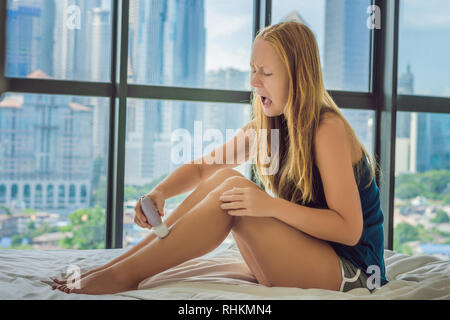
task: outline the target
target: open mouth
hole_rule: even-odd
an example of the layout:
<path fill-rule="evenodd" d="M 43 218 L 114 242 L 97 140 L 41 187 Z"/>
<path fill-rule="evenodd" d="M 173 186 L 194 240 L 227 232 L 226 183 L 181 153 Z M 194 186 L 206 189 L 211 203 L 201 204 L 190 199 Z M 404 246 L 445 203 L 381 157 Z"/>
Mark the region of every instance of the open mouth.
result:
<path fill-rule="evenodd" d="M 267 108 L 268 107 L 270 107 L 272 103 L 271 99 L 267 98 L 268 97 L 261 96 L 261 100 L 263 104 L 263 106 Z"/>

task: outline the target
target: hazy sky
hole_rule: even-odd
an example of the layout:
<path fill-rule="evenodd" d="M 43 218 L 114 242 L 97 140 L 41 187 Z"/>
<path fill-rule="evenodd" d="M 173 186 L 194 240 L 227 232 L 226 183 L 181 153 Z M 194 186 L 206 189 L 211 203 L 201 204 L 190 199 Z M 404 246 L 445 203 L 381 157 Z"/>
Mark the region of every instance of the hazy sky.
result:
<path fill-rule="evenodd" d="M 433 94 L 450 96 L 450 0 L 400 0 L 399 65 L 399 73 L 405 72 L 407 63 L 411 63 L 411 69 L 415 77 L 415 94 Z M 207 30 L 207 41 L 206 66 L 207 70 L 230 67 L 248 71 L 251 52 L 253 13 L 253 0 L 230 0 L 226 1 L 212 0 L 205 0 L 205 23 Z M 316 35 L 319 47 L 323 48 L 324 41 L 325 13 L 325 0 L 272 0 L 272 22 L 276 23 L 291 11 L 295 9 L 305 20 Z"/>

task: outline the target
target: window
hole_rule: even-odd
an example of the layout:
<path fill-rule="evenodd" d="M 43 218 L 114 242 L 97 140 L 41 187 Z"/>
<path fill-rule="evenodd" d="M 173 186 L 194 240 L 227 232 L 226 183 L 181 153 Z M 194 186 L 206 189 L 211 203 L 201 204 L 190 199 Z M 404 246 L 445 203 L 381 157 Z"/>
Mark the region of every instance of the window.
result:
<path fill-rule="evenodd" d="M 450 2 L 439 0 L 422 1 L 414 0 L 400 0 L 400 6 L 399 29 L 399 50 L 398 73 L 398 94 L 435 96 L 450 97 L 450 58 L 450 20 L 449 16 L 450 8 Z"/>
<path fill-rule="evenodd" d="M 137 226 L 134 222 L 134 208 L 140 196 L 149 192 L 170 173 L 182 164 L 195 159 L 210 152 L 230 139 L 250 120 L 250 105 L 240 104 L 205 103 L 159 100 L 129 99 L 127 107 L 126 150 L 124 204 L 124 247 L 131 246 L 139 242 L 150 231 Z M 165 209 L 168 213 L 178 206 L 190 193 L 176 196 L 166 200 Z M 250 179 L 250 161 L 234 168 Z"/>
<path fill-rule="evenodd" d="M 369 17 L 367 10 L 371 4 L 371 0 L 322 0 L 318 1 L 300 0 L 273 0 L 271 23 L 276 24 L 281 22 L 294 20 L 306 24 L 314 33 L 318 44 L 325 85 L 328 90 L 369 91 L 370 61 L 370 44 L 371 30 L 367 26 L 367 21 Z"/>
<path fill-rule="evenodd" d="M 171 86 L 242 90 L 250 90 L 250 71 L 249 66 L 253 27 L 253 0 L 241 0 L 219 1 L 215 0 L 195 1 L 164 1 L 130 0 L 129 34 L 129 74 L 128 81 L 132 83 Z"/>
<path fill-rule="evenodd" d="M 106 175 L 109 128 L 109 100 L 105 98 L 30 94 L 6 93 L 0 97 L 0 127 L 1 145 L 0 162 L 3 166 L 0 172 L 0 238 L 7 238 L 3 243 L 9 243 L 11 248 L 42 249 L 68 248 L 73 249 L 90 249 L 104 247 L 105 239 Z M 8 118 L 10 125 L 5 125 Z"/>
<path fill-rule="evenodd" d="M 450 115 L 426 113 L 400 112 L 397 119 L 395 182 L 394 237 L 394 250 L 400 252 L 408 254 L 430 254 L 450 259 Z"/>
<path fill-rule="evenodd" d="M 343 114 L 350 124 L 355 132 L 359 140 L 363 145 L 367 152 L 373 157 L 374 151 L 374 122 L 375 112 L 368 110 L 342 109 L 341 110 Z"/>
<path fill-rule="evenodd" d="M 68 80 L 101 81 L 108 81 L 110 76 L 111 26 L 111 1 L 80 0 L 76 1 L 39 1 L 7 0 L 7 33 L 6 56 L 6 76 L 13 77 L 39 78 L 43 79 L 50 78 Z"/>

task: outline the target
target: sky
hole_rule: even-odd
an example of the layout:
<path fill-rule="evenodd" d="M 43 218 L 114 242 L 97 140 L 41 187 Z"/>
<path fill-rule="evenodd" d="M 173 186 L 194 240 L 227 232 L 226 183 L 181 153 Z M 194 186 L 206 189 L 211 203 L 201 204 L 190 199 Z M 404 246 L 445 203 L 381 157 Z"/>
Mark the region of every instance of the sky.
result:
<path fill-rule="evenodd" d="M 399 57 L 398 70 L 399 74 L 405 72 L 407 64 L 411 63 L 411 70 L 415 77 L 415 94 L 425 94 L 450 96 L 450 0 L 400 0 L 400 9 Z M 205 25 L 207 29 L 207 41 L 206 64 L 207 71 L 221 68 L 232 67 L 249 72 L 249 63 L 251 52 L 253 13 L 253 0 L 230 0 L 226 1 L 212 0 L 205 0 Z M 323 48 L 324 40 L 325 14 L 325 0 L 272 0 L 272 23 L 278 22 L 293 9 L 297 10 L 311 28 L 315 34 L 320 48 Z"/>

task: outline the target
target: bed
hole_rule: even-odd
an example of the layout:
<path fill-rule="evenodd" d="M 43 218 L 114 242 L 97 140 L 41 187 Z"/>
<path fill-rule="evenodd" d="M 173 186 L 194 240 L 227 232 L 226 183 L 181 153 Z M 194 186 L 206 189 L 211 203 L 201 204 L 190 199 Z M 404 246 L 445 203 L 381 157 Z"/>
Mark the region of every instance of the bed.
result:
<path fill-rule="evenodd" d="M 234 241 L 228 238 L 220 246 L 206 255 L 186 262 L 142 281 L 136 290 L 110 295 L 101 295 L 67 294 L 50 288 L 51 278 L 58 275 L 65 274 L 69 265 L 77 265 L 84 272 L 107 262 L 122 254 L 127 249 L 71 250 L 0 250 L 0 299 L 83 300 L 87 299 L 130 300 L 166 300 L 179 299 L 194 300 L 205 299 L 218 300 L 229 299 L 234 300 L 247 299 L 252 300 L 275 299 L 391 299 L 435 299 L 446 300 L 450 299 L 450 261 L 431 256 L 411 256 L 397 253 L 386 249 L 384 254 L 388 284 L 370 293 L 367 289 L 359 288 L 345 293 L 319 289 L 308 289 L 277 287 L 268 287 L 258 284 L 245 263 Z"/>

